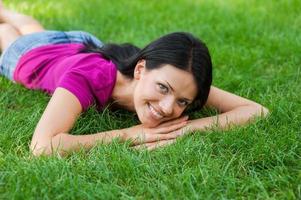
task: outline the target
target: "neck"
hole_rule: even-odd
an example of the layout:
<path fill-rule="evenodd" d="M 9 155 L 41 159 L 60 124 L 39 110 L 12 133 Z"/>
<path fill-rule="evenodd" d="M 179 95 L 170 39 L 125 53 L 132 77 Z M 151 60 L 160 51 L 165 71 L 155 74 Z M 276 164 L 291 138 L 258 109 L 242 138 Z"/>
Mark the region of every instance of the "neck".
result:
<path fill-rule="evenodd" d="M 113 90 L 112 94 L 113 106 L 116 107 L 125 109 L 130 111 L 135 112 L 134 104 L 133 101 L 134 101 L 133 98 L 134 90 L 136 83 L 135 81 L 128 78 L 123 75 L 118 71 L 117 72 L 117 76 L 116 83 Z"/>

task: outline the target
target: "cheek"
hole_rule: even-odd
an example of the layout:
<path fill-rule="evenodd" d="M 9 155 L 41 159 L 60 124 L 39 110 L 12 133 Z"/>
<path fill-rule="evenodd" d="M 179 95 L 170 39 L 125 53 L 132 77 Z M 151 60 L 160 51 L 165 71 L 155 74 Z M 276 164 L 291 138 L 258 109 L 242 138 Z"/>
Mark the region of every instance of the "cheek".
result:
<path fill-rule="evenodd" d="M 174 110 L 174 117 L 177 118 L 181 116 L 184 111 L 184 109 L 179 107 L 176 107 Z"/>
<path fill-rule="evenodd" d="M 147 85 L 149 84 L 141 84 L 136 86 L 134 93 L 134 106 L 137 113 L 138 115 L 140 112 L 140 115 L 144 113 L 144 109 L 146 108 L 146 102 L 150 101 L 151 98 L 148 86 Z"/>
<path fill-rule="evenodd" d="M 136 102 L 145 103 L 145 101 L 154 101 L 159 99 L 160 98 L 159 94 L 160 95 L 156 90 L 155 86 L 154 86 L 151 84 L 142 84 L 144 85 L 140 85 L 135 92 L 135 94 Z"/>

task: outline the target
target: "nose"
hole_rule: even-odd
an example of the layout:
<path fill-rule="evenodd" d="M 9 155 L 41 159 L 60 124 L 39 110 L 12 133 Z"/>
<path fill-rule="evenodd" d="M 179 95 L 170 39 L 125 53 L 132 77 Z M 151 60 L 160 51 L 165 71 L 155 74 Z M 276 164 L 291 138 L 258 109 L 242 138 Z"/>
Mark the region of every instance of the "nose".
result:
<path fill-rule="evenodd" d="M 162 112 L 163 112 L 165 116 L 169 116 L 172 115 L 173 111 L 173 109 L 174 101 L 172 97 L 165 97 L 167 98 L 163 98 L 159 103 L 160 108 Z"/>

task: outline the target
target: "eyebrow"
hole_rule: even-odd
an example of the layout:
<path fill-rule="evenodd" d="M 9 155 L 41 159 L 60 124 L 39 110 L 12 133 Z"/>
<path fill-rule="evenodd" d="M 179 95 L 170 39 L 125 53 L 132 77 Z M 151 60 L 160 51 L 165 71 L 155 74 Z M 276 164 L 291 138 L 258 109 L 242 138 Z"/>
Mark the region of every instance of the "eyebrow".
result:
<path fill-rule="evenodd" d="M 167 81 L 165 81 L 171 90 L 174 92 L 174 90 L 171 86 Z M 180 98 L 183 100 L 192 102 L 193 100 L 186 98 Z"/>
<path fill-rule="evenodd" d="M 167 81 L 165 81 L 172 91 L 174 92 L 174 90 L 171 86 Z"/>

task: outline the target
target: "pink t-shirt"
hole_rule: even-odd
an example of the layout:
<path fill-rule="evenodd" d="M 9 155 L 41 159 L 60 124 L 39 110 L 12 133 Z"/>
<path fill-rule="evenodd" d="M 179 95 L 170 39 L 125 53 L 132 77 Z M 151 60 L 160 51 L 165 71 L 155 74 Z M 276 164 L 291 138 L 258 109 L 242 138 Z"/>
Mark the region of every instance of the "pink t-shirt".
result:
<path fill-rule="evenodd" d="M 39 89 L 51 94 L 52 94 L 58 86 L 66 89 L 75 95 L 78 99 L 82 106 L 83 110 L 85 110 L 95 102 L 100 109 L 107 103 L 111 96 L 116 80 L 117 71 L 116 67 L 112 62 L 105 59 L 99 54 L 95 53 L 77 53 L 83 46 L 83 44 L 77 43 L 68 44 L 56 44 L 48 45 L 36 48 L 28 52 L 21 57 L 14 72 L 14 80 L 19 83 L 30 89 Z"/>

